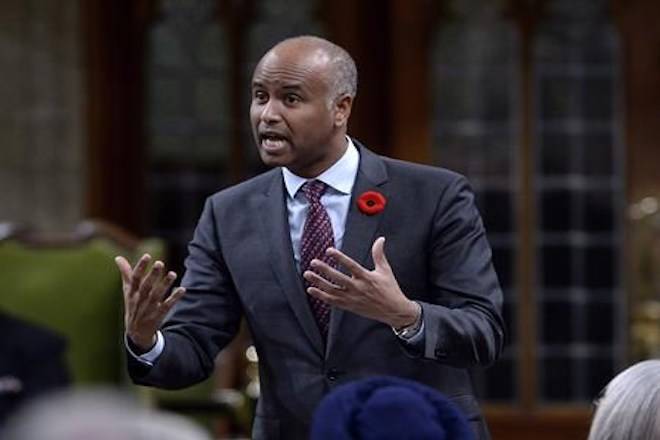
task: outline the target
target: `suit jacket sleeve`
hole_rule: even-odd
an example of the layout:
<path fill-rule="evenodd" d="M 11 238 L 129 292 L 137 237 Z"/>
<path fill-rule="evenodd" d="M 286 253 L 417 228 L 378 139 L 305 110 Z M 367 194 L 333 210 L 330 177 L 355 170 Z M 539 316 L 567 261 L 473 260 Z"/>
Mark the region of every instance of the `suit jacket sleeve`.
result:
<path fill-rule="evenodd" d="M 233 281 L 223 258 L 220 240 L 215 219 L 213 198 L 208 198 L 192 239 L 189 245 L 189 254 L 185 261 L 186 271 L 181 283 L 186 288 L 186 292 L 173 309 L 161 329 L 165 340 L 164 350 L 151 368 L 128 356 L 129 372 L 136 383 L 158 386 L 164 388 L 182 388 L 204 380 L 213 372 L 215 355 L 231 341 L 238 331 L 242 314 L 242 308 L 236 293 Z"/>
<path fill-rule="evenodd" d="M 479 213 L 474 202 L 474 196 L 465 178 L 459 175 L 440 196 L 433 218 L 429 254 L 429 273 L 431 290 L 426 297 L 428 301 L 419 301 L 422 307 L 425 330 L 421 350 L 424 357 L 459 367 L 490 364 L 497 359 L 502 349 L 504 337 L 504 326 L 501 314 L 502 294 L 491 260 L 492 254 Z"/>

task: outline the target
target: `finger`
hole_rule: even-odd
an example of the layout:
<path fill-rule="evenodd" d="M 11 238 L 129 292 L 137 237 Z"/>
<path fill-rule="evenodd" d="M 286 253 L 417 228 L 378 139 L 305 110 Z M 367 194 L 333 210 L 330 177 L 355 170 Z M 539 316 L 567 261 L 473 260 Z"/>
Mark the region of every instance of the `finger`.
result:
<path fill-rule="evenodd" d="M 307 289 L 307 293 L 314 297 L 327 303 L 331 305 L 339 305 L 341 302 L 338 297 L 332 295 L 327 292 L 316 287 L 311 286 Z"/>
<path fill-rule="evenodd" d="M 132 269 L 129 262 L 122 256 L 117 256 L 114 260 L 120 272 L 122 278 L 122 282 L 126 285 L 130 285 L 132 273 Z"/>
<path fill-rule="evenodd" d="M 182 296 L 186 293 L 186 289 L 182 287 L 178 287 L 171 293 L 169 297 L 164 300 L 160 305 L 162 313 L 165 314 L 172 308 L 174 304 L 179 301 Z"/>
<path fill-rule="evenodd" d="M 151 256 L 148 254 L 144 254 L 140 259 L 133 269 L 132 273 L 131 282 L 131 293 L 135 293 L 140 287 L 143 281 L 148 265 L 151 260 Z"/>
<path fill-rule="evenodd" d="M 345 274 L 331 266 L 327 263 L 321 260 L 315 259 L 310 262 L 310 265 L 313 271 L 323 276 L 328 280 L 338 285 L 344 286 L 348 286 L 352 283 L 353 279 L 349 276 Z"/>
<path fill-rule="evenodd" d="M 356 277 L 363 276 L 367 270 L 348 256 L 338 250 L 334 248 L 328 248 L 325 254 L 335 259 L 339 264 L 347 269 L 349 273 Z"/>
<path fill-rule="evenodd" d="M 149 294 L 149 301 L 153 303 L 157 303 L 161 302 L 164 298 L 166 293 L 172 286 L 178 275 L 174 272 L 170 271 L 156 284 Z"/>
<path fill-rule="evenodd" d="M 148 266 L 148 264 L 151 260 L 151 256 L 146 253 L 141 256 L 141 257 L 133 269 L 134 272 L 142 273 L 143 274 L 145 273 Z"/>
<path fill-rule="evenodd" d="M 338 284 L 333 283 L 322 277 L 314 272 L 308 270 L 304 272 L 303 277 L 313 286 L 323 290 L 327 292 L 333 291 L 339 294 L 346 291 L 346 287 Z"/>
<path fill-rule="evenodd" d="M 390 266 L 384 251 L 385 237 L 380 236 L 374 242 L 372 246 L 372 257 L 376 268 L 390 269 Z"/>
<path fill-rule="evenodd" d="M 139 294 L 140 298 L 149 298 L 151 290 L 153 289 L 154 285 L 160 281 L 164 267 L 164 264 L 160 261 L 156 261 L 150 271 L 148 275 L 144 279 L 141 284 L 139 288 Z"/>
<path fill-rule="evenodd" d="M 156 285 L 162 281 L 162 272 L 164 269 L 164 264 L 160 261 L 156 261 L 147 275 L 147 276 L 142 279 L 142 283 L 132 297 L 133 309 L 136 316 L 148 316 L 158 311 L 158 302 L 151 301 L 152 291 Z"/>

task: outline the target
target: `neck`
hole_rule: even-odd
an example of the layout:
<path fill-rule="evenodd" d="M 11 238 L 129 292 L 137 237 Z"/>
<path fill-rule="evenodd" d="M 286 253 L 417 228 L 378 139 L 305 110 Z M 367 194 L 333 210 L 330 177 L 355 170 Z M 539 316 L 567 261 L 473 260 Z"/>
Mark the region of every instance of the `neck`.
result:
<path fill-rule="evenodd" d="M 324 157 L 317 161 L 315 165 L 299 172 L 296 170 L 290 169 L 290 171 L 299 176 L 309 179 L 317 177 L 335 164 L 345 153 L 348 147 L 348 141 L 345 135 L 342 135 L 341 139 L 332 142 L 332 147 L 328 150 L 328 154 Z"/>

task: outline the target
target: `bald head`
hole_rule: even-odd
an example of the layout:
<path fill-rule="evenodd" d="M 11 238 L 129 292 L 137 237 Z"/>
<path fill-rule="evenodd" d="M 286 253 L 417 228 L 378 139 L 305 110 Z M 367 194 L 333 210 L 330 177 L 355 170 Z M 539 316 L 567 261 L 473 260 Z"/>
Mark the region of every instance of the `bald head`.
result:
<path fill-rule="evenodd" d="M 266 53 L 256 67 L 252 78 L 250 116 L 254 136 L 261 158 L 267 165 L 285 167 L 299 176 L 309 178 L 317 176 L 327 169 L 341 157 L 347 148 L 346 133 L 356 87 L 356 71 L 354 62 L 344 50 L 326 40 L 316 37 L 303 36 L 286 40 L 278 44 Z"/>
<path fill-rule="evenodd" d="M 354 61 L 347 51 L 332 42 L 316 36 L 298 36 L 281 41 L 265 54 L 260 63 L 271 57 L 290 56 L 307 57 L 313 65 L 324 70 L 330 96 L 335 99 L 340 96 L 347 95 L 353 98 L 357 92 L 357 69 Z"/>

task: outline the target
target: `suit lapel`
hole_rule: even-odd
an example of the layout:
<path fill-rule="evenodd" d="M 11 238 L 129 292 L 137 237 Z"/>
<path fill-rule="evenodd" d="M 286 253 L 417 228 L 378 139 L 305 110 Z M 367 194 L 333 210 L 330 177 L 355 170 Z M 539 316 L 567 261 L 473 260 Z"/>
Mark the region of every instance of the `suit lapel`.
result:
<path fill-rule="evenodd" d="M 276 172 L 260 203 L 255 208 L 253 215 L 258 216 L 261 220 L 262 231 L 265 243 L 270 253 L 270 260 L 277 278 L 297 318 L 314 348 L 318 351 L 319 355 L 323 355 L 323 342 L 314 317 L 309 307 L 307 296 L 300 277 L 296 268 L 290 236 L 290 231 L 286 206 L 286 198 L 283 180 L 281 172 Z"/>
<path fill-rule="evenodd" d="M 353 140 L 360 153 L 360 163 L 352 193 L 350 205 L 347 217 L 342 247 L 341 251 L 366 268 L 370 257 L 372 244 L 377 237 L 376 235 L 386 210 L 381 213 L 369 216 L 359 210 L 356 203 L 357 198 L 366 191 L 375 190 L 384 195 L 387 199 L 389 195 L 387 185 L 387 173 L 383 160 L 362 146 L 357 141 Z M 331 316 L 326 353 L 326 357 L 328 357 L 339 334 L 340 326 L 345 313 L 342 309 L 333 308 Z"/>

